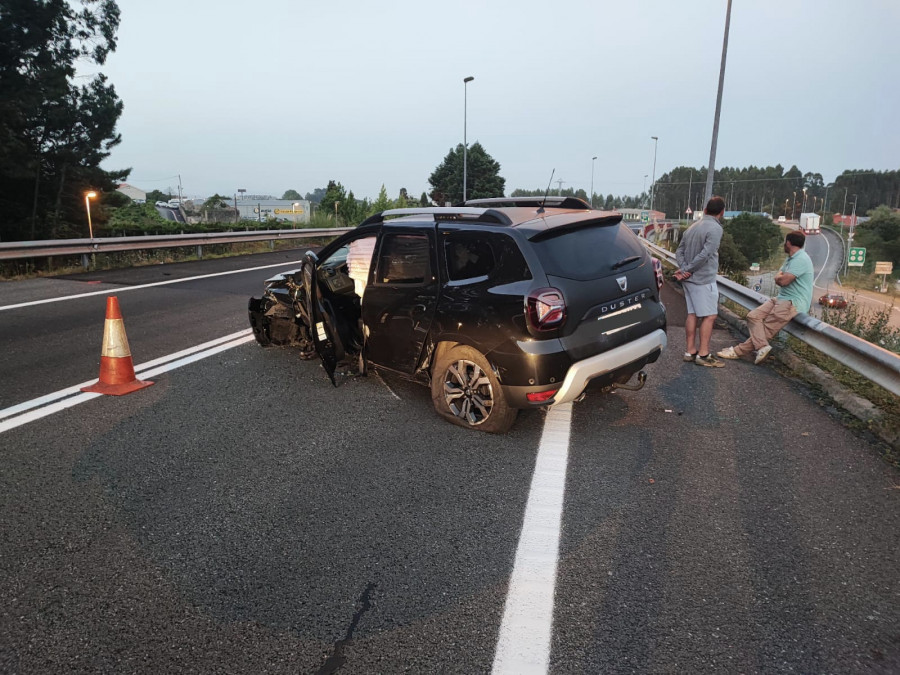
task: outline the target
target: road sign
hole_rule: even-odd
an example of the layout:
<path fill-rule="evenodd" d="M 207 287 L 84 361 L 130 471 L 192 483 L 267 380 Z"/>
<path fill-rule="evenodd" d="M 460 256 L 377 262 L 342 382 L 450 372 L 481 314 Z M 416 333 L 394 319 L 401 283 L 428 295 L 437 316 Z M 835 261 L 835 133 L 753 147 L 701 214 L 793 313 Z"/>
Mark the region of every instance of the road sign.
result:
<path fill-rule="evenodd" d="M 750 271 L 755 271 L 753 272 L 759 271 L 760 267 L 759 263 L 757 262 L 753 262 L 750 266 Z"/>
<path fill-rule="evenodd" d="M 890 260 L 886 262 L 875 262 L 875 274 L 887 275 L 892 274 L 893 268 L 893 264 Z"/>
<path fill-rule="evenodd" d="M 854 247 L 849 249 L 848 266 L 862 267 L 865 261 L 865 257 L 866 249 L 862 247 Z"/>

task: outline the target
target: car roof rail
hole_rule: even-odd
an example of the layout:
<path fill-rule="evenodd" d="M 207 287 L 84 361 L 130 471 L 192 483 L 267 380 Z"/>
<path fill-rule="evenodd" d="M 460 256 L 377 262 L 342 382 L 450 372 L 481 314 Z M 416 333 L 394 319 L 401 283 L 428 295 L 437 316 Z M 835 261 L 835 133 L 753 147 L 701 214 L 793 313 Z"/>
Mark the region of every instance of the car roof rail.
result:
<path fill-rule="evenodd" d="M 579 198 L 568 196 L 549 196 L 539 197 L 504 197 L 467 200 L 465 206 L 482 206 L 487 207 L 510 206 L 517 207 L 540 206 L 548 206 L 565 209 L 591 210 L 591 206 L 585 201 Z"/>
<path fill-rule="evenodd" d="M 393 217 L 425 215 L 430 215 L 436 221 L 451 221 L 486 222 L 501 225 L 512 225 L 513 221 L 506 213 L 489 208 L 464 207 L 431 207 L 390 209 L 377 213 L 363 221 L 360 226 L 383 222 L 386 218 Z"/>

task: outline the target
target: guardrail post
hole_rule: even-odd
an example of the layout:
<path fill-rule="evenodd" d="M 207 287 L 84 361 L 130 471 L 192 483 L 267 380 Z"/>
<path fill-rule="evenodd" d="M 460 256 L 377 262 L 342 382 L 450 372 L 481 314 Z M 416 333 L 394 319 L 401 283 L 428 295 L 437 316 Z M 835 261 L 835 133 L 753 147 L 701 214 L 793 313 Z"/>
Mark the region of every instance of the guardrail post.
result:
<path fill-rule="evenodd" d="M 203 258 L 203 253 L 202 246 L 198 244 L 197 249 L 197 256 L 198 260 Z"/>
<path fill-rule="evenodd" d="M 269 244 L 270 246 L 270 250 L 274 250 L 275 248 L 275 240 L 270 240 Z"/>
<path fill-rule="evenodd" d="M 82 254 L 82 258 L 81 260 L 82 266 L 85 270 L 89 268 L 89 259 L 87 254 Z"/>

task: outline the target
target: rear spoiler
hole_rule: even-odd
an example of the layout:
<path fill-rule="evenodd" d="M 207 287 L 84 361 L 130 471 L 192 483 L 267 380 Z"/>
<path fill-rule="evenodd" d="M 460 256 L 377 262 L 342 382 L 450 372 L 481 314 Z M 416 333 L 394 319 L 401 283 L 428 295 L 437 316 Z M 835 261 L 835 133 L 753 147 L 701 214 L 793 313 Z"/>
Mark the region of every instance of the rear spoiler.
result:
<path fill-rule="evenodd" d="M 568 233 L 569 232 L 590 227 L 615 225 L 621 222 L 623 217 L 622 214 L 612 214 L 586 220 L 581 220 L 539 230 L 527 238 L 531 241 L 538 242 Z"/>

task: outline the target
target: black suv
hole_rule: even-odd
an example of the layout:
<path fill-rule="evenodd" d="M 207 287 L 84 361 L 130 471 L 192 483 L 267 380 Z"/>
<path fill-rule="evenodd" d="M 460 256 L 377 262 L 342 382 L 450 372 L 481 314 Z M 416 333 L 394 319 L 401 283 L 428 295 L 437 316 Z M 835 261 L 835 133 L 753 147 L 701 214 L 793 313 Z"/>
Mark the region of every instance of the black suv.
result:
<path fill-rule="evenodd" d="M 578 198 L 531 198 L 471 200 L 462 207 L 399 209 L 377 213 L 315 254 L 309 251 L 299 269 L 267 280 L 263 297 L 249 299 L 250 324 L 260 345 L 297 345 L 303 358 L 320 357 L 333 384 L 337 368 L 364 374 L 369 366 L 392 371 L 430 386 L 436 412 L 457 424 L 490 432 L 504 432 L 512 425 L 518 410 L 579 400 L 587 386 L 640 388 L 646 376 L 641 372 L 636 385 L 625 384 L 646 364 L 656 361 L 666 345 L 666 314 L 659 295 L 663 280 L 661 267 L 616 213 L 595 211 Z"/>

